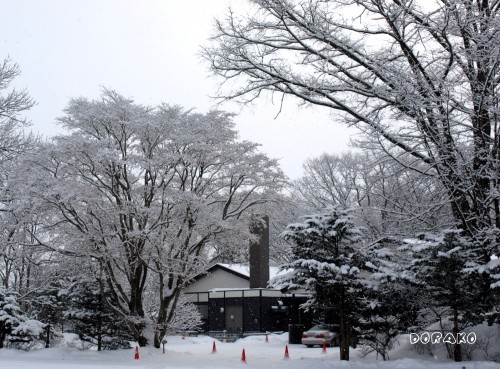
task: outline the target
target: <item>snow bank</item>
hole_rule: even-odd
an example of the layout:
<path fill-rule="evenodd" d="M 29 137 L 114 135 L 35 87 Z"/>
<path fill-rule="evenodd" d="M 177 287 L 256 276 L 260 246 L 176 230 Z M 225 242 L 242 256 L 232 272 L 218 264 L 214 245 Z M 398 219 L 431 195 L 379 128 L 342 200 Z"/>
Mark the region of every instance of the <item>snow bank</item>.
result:
<path fill-rule="evenodd" d="M 500 364 L 491 362 L 472 362 L 454 363 L 438 357 L 421 356 L 409 348 L 407 342 L 403 342 L 393 353 L 394 360 L 384 362 L 373 356 L 361 359 L 359 355 L 362 349 L 351 350 L 351 362 L 339 362 L 339 348 L 327 348 L 327 353 L 322 353 L 322 348 L 307 348 L 302 345 L 288 345 L 290 358 L 284 359 L 284 349 L 288 342 L 288 334 L 279 335 L 271 334 L 267 343 L 264 336 L 250 336 L 233 343 L 216 342 L 216 353 L 212 353 L 214 339 L 207 336 L 191 337 L 167 336 L 166 352 L 149 347 L 140 349 L 140 360 L 133 360 L 134 350 L 124 350 L 97 352 L 93 351 L 84 351 L 68 347 L 51 348 L 28 352 L 6 349 L 0 350 L 0 368 L 46 369 L 117 369 L 132 368 L 147 369 L 231 369 L 238 368 L 281 369 L 329 369 L 333 368 L 366 369 L 376 368 L 381 369 L 460 369 L 464 366 L 468 369 L 500 369 Z M 244 348 L 246 355 L 246 364 L 241 363 L 241 353 Z M 403 358 L 396 358 L 400 355 L 410 356 Z"/>

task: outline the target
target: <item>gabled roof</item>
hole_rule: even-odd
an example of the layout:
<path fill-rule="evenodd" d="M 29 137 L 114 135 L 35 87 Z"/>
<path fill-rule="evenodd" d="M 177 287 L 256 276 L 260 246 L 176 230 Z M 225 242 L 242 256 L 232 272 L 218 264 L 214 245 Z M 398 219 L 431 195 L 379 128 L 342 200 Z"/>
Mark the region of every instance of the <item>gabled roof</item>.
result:
<path fill-rule="evenodd" d="M 217 269 L 220 269 L 240 277 L 246 280 L 250 280 L 249 271 L 248 266 L 246 266 L 242 264 L 229 264 L 217 263 L 207 269 L 206 274 L 210 273 Z"/>
<path fill-rule="evenodd" d="M 250 277 L 250 269 L 249 265 L 245 264 L 231 264 L 219 263 L 215 265 L 218 265 L 225 270 L 230 271 L 237 274 L 237 275 L 242 276 Z M 279 271 L 279 267 L 270 267 L 269 270 L 269 278 L 271 279 L 275 277 L 279 274 L 281 274 Z"/>
<path fill-rule="evenodd" d="M 191 284 L 203 278 L 209 274 L 214 272 L 216 270 L 221 270 L 232 274 L 245 280 L 250 280 L 249 274 L 248 272 L 244 272 L 241 268 L 231 268 L 229 264 L 216 263 L 208 268 L 207 270 L 199 274 L 190 280 L 190 284 Z M 238 264 L 236 265 L 240 265 L 242 264 Z"/>
<path fill-rule="evenodd" d="M 215 271 L 217 269 L 225 271 L 246 280 L 250 281 L 250 272 L 249 265 L 237 263 L 233 264 L 221 263 L 216 263 L 208 268 L 205 272 L 199 274 L 191 280 L 191 284 L 192 283 Z M 279 274 L 279 267 L 270 267 L 270 280 Z"/>

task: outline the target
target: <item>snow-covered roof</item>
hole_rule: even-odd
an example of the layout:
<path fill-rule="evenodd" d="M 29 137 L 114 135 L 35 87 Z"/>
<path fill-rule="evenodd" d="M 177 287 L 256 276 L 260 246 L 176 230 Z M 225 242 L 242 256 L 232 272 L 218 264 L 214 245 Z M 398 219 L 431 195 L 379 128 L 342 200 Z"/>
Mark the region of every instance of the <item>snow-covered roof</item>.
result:
<path fill-rule="evenodd" d="M 236 263 L 234 264 L 218 263 L 215 265 L 219 265 L 227 269 L 229 269 L 243 276 L 248 277 L 250 276 L 250 269 L 249 265 Z M 270 267 L 270 274 L 269 272 L 270 280 L 284 272 L 280 272 L 280 268 L 278 267 Z"/>
<path fill-rule="evenodd" d="M 238 290 L 247 289 L 259 289 L 257 288 L 249 288 L 250 276 L 250 269 L 248 264 L 234 263 L 216 263 L 209 267 L 205 272 L 201 273 L 191 280 L 191 284 L 184 290 L 188 293 L 212 291 L 222 289 L 227 290 L 234 289 Z M 269 279 L 271 280 L 277 276 L 287 273 L 287 271 L 279 271 L 279 267 L 270 267 L 270 275 Z"/>

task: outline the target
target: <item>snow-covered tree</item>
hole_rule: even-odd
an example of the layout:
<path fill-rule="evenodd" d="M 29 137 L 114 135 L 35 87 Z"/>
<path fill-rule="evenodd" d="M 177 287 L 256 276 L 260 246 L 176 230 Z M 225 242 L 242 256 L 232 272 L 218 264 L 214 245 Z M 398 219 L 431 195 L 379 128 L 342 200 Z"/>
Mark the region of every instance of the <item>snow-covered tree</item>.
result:
<path fill-rule="evenodd" d="M 65 320 L 64 313 L 66 302 L 63 296 L 59 292 L 67 286 L 67 278 L 62 277 L 62 272 L 55 275 L 50 276 L 46 274 L 44 283 L 37 286 L 33 289 L 25 299 L 29 300 L 29 304 L 30 308 L 29 313 L 38 320 L 44 323 L 45 327 L 45 348 L 51 347 L 51 339 L 55 337 L 59 332 L 63 330 Z M 46 266 L 47 269 L 52 269 L 52 273 L 58 268 L 65 268 L 61 263 L 56 266 Z"/>
<path fill-rule="evenodd" d="M 0 287 L 0 348 L 3 348 L 6 341 L 17 343 L 25 343 L 32 340 L 43 332 L 44 324 L 36 320 L 29 320 L 19 306 L 17 293 Z"/>
<path fill-rule="evenodd" d="M 282 236 L 293 243 L 292 249 L 293 255 L 291 262 L 283 264 L 281 268 L 287 272 L 275 278 L 272 282 L 275 286 L 285 287 L 289 289 L 305 289 L 311 293 L 311 297 L 304 307 L 316 309 L 325 312 L 333 312 L 340 323 L 340 360 L 349 360 L 349 347 L 351 340 L 353 317 L 358 306 L 360 297 L 359 293 L 364 286 L 361 282 L 360 271 L 364 264 L 364 258 L 357 248 L 358 244 L 362 236 L 362 231 L 356 224 L 351 210 L 338 207 L 333 207 L 320 214 L 304 216 L 301 223 L 289 224 Z"/>
<path fill-rule="evenodd" d="M 473 241 L 458 230 L 447 230 L 436 235 L 430 234 L 423 235 L 421 240 L 407 240 L 401 251 L 408 251 L 412 261 L 404 269 L 405 278 L 415 284 L 416 288 L 413 293 L 420 298 L 420 313 L 422 317 L 421 323 L 425 328 L 432 323 L 440 322 L 446 334 L 446 330 L 450 330 L 454 338 L 449 340 L 453 347 L 450 357 L 457 361 L 462 361 L 461 343 L 458 335 L 466 328 L 484 322 L 487 315 L 492 309 L 494 305 L 494 300 L 490 292 L 491 276 L 487 273 L 480 273 L 474 268 L 468 268 L 467 252 L 471 249 L 470 244 Z"/>
<path fill-rule="evenodd" d="M 65 301 L 63 314 L 65 318 L 72 322 L 72 332 L 77 333 L 82 341 L 90 342 L 96 346 L 98 351 L 130 347 L 129 341 L 133 340 L 125 322 L 117 318 L 111 307 L 107 305 L 105 295 L 109 295 L 109 289 L 102 282 L 95 278 L 75 277 L 69 282 L 67 287 L 59 291 L 59 294 Z"/>
<path fill-rule="evenodd" d="M 29 145 L 33 143 L 34 137 L 30 134 L 26 134 L 22 129 L 30 124 L 27 120 L 19 114 L 33 107 L 34 102 L 26 90 L 18 90 L 14 88 L 9 88 L 12 82 L 20 73 L 20 69 L 18 65 L 10 60 L 10 58 L 5 58 L 0 64 L 0 162 L 0 168 L 6 164 L 20 153 L 24 152 Z"/>
<path fill-rule="evenodd" d="M 113 91 L 106 90 L 99 101 L 90 101 L 84 98 L 72 99 L 60 123 L 71 133 L 55 137 L 51 142 L 41 144 L 34 154 L 25 156 L 25 169 L 11 189 L 16 202 L 11 205 L 16 215 L 29 223 L 36 216 L 40 225 L 32 235 L 38 244 L 66 255 L 91 258 L 102 268 L 104 280 L 110 292 L 109 304 L 120 318 L 125 320 L 135 339 L 142 345 L 146 344 L 145 327 L 150 323 L 154 328 L 154 346 L 160 347 L 165 330 L 175 313 L 181 290 L 190 279 L 204 269 L 210 249 L 217 245 L 237 248 L 247 236 L 247 222 L 243 214 L 256 205 L 267 201 L 284 185 L 284 176 L 275 161 L 258 152 L 256 144 L 238 140 L 230 114 L 218 111 L 200 114 L 163 104 L 156 107 L 141 106 Z M 157 307 L 154 321 L 150 322 L 146 314 L 144 296 L 148 288 L 154 289 Z"/>
<path fill-rule="evenodd" d="M 329 206 L 338 205 L 346 207 L 356 206 L 360 208 L 358 216 L 361 225 L 366 229 L 365 236 L 373 242 L 389 237 L 403 237 L 425 231 L 436 231 L 453 223 L 446 193 L 435 177 L 423 174 L 429 168 L 423 165 L 418 172 L 407 167 L 416 165 L 408 162 L 399 163 L 376 151 L 368 149 L 362 152 L 335 154 L 324 154 L 318 157 L 309 159 L 304 163 L 304 175 L 292 183 L 296 201 L 312 211 Z"/>
<path fill-rule="evenodd" d="M 360 342 L 364 347 L 363 352 L 367 354 L 374 352 L 385 360 L 389 360 L 389 353 L 395 346 L 401 333 L 406 332 L 409 327 L 413 326 L 418 314 L 418 306 L 413 300 L 408 298 L 408 294 L 409 290 L 400 279 L 395 279 L 381 284 L 376 289 L 370 288 L 365 288 L 360 299 L 360 307 L 357 311 L 356 322 L 356 330 L 357 336 Z"/>
<path fill-rule="evenodd" d="M 500 228 L 499 166 L 498 93 L 500 83 L 498 63 L 500 54 L 500 8 L 497 1 L 489 0 L 478 1 L 462 0 L 437 1 L 415 0 L 388 1 L 384 0 L 251 0 L 252 10 L 241 16 L 231 10 L 224 20 L 216 21 L 212 43 L 203 50 L 213 73 L 224 81 L 218 96 L 222 99 L 235 99 L 245 103 L 270 93 L 298 98 L 299 102 L 326 107 L 337 114 L 338 120 L 356 127 L 370 137 L 372 142 L 398 162 L 402 157 L 416 169 L 421 165 L 428 167 L 425 174 L 435 176 L 445 189 L 456 226 L 477 240 L 494 228 Z M 492 256 L 500 254 L 498 237 L 493 243 L 477 243 L 476 253 L 470 256 L 479 269 L 487 270 Z"/>
<path fill-rule="evenodd" d="M 21 313 L 20 308 L 17 301 L 17 297 L 15 293 L 4 288 L 0 286 L 0 348 L 4 348 L 4 343 L 7 337 L 7 335 L 11 333 L 13 328 L 19 325 L 22 320 L 24 320 L 24 316 Z"/>
<path fill-rule="evenodd" d="M 192 330 L 194 331 L 199 330 L 203 323 L 200 312 L 197 306 L 190 302 L 183 296 L 181 295 L 176 302 L 176 310 L 171 310 L 173 314 L 164 325 L 160 328 L 166 332 L 166 334 L 175 334 L 182 331 Z M 152 304 L 148 304 L 148 314 L 153 321 L 157 319 L 158 309 Z M 154 293 L 154 290 L 150 292 Z"/>
<path fill-rule="evenodd" d="M 25 250 L 21 250 L 18 241 L 20 229 L 16 228 L 16 221 L 12 217 L 6 206 L 12 199 L 7 189 L 10 174 L 19 169 L 16 165 L 15 158 L 26 151 L 36 142 L 36 137 L 24 130 L 30 123 L 22 114 L 33 106 L 34 102 L 26 90 L 19 90 L 11 87 L 12 82 L 21 73 L 18 65 L 12 62 L 9 57 L 0 62 L 0 284 L 6 288 L 13 288 L 16 281 L 19 281 L 19 274 L 27 262 Z"/>

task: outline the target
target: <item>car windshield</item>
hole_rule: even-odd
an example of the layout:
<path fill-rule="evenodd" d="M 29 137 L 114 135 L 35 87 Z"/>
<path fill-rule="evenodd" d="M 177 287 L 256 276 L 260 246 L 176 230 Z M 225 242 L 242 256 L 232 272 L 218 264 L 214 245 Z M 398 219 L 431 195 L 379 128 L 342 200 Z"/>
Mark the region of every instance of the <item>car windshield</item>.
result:
<path fill-rule="evenodd" d="M 310 331 L 329 331 L 330 329 L 328 327 L 320 325 L 317 325 L 313 326 L 313 327 L 308 330 Z"/>

